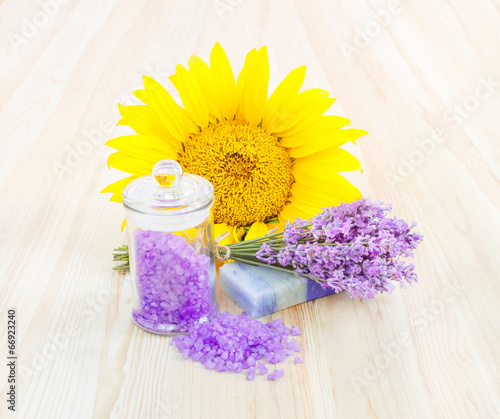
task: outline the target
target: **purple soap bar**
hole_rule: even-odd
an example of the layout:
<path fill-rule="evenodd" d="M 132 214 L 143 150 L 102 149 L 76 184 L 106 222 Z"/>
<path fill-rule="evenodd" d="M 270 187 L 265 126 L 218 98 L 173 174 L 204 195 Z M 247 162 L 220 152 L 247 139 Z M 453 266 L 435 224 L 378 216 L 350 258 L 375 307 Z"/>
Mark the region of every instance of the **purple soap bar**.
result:
<path fill-rule="evenodd" d="M 297 304 L 335 293 L 331 288 L 323 289 L 321 285 L 311 280 L 305 283 L 293 273 L 282 272 L 266 267 L 255 266 L 237 262 L 227 263 L 220 268 L 220 284 L 222 291 L 252 317 L 257 318 L 270 314 Z"/>

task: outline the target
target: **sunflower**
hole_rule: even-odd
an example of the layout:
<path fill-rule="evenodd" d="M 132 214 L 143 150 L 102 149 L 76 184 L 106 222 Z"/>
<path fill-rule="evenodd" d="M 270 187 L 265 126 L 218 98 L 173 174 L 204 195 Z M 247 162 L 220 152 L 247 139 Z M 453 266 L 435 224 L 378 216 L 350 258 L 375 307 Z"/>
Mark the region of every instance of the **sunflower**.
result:
<path fill-rule="evenodd" d="M 226 241 L 256 238 L 266 234 L 269 228 L 276 226 L 283 227 L 284 223 L 297 217 L 309 218 L 325 207 L 361 199 L 360 191 L 337 172 L 361 170 L 360 162 L 351 154 L 338 147 L 367 133 L 363 130 L 346 128 L 350 120 L 339 116 L 324 116 L 334 101 L 325 90 L 317 89 L 300 91 L 305 75 L 305 66 L 293 69 L 268 98 L 269 65 L 267 49 L 252 50 L 247 54 L 243 68 L 235 81 L 229 60 L 222 47 L 217 42 L 210 53 L 210 67 L 197 56 L 190 56 L 188 68 L 177 65 L 175 74 L 169 78 L 179 93 L 183 106 L 179 105 L 161 84 L 146 75 L 143 79 L 145 88 L 132 93 L 145 105 L 118 106 L 122 117 L 118 124 L 130 126 L 136 133 L 111 139 L 106 144 L 118 151 L 109 156 L 108 165 L 131 175 L 108 186 L 101 192 L 112 192 L 111 201 L 122 202 L 122 189 L 130 182 L 138 177 L 149 174 L 157 161 L 167 158 L 177 160 L 186 172 L 197 174 L 211 181 L 215 190 L 214 218 L 216 235 L 228 231 L 233 233 Z"/>

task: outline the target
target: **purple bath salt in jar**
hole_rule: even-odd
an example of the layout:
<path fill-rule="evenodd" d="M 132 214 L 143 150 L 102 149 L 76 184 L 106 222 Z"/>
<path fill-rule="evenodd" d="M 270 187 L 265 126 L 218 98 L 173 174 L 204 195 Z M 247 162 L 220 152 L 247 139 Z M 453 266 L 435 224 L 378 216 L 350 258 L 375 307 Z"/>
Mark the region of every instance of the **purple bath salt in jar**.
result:
<path fill-rule="evenodd" d="M 147 331 L 159 334 L 175 334 L 187 332 L 189 328 L 197 322 L 202 322 L 217 315 L 218 308 L 215 297 L 215 272 L 213 230 L 213 216 L 214 190 L 212 184 L 200 176 L 182 172 L 182 168 L 175 160 L 160 160 L 154 167 L 151 175 L 141 177 L 128 184 L 123 191 L 123 203 L 126 209 L 126 213 L 129 247 L 130 269 L 133 284 L 134 300 L 132 312 L 132 318 L 136 325 Z"/>

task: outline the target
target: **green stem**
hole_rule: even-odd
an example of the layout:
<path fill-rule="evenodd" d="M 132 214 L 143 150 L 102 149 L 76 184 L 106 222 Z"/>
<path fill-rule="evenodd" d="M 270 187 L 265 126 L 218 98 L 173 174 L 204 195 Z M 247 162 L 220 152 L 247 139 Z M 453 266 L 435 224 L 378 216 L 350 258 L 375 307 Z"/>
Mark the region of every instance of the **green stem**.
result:
<path fill-rule="evenodd" d="M 259 262 L 256 260 L 249 259 L 245 258 L 241 258 L 236 256 L 234 258 L 231 254 L 230 259 L 237 261 L 242 262 L 257 266 L 267 267 L 284 272 L 290 273 L 294 273 L 296 274 L 294 270 L 290 269 L 283 268 L 272 265 L 269 265 L 265 263 Z"/>
<path fill-rule="evenodd" d="M 273 234 L 245 241 L 232 244 L 228 246 L 230 249 L 234 249 L 242 247 L 252 247 L 256 245 L 260 245 L 265 242 L 274 241 L 276 244 L 276 238 L 278 243 L 283 243 L 283 240 L 282 240 L 284 232 L 279 232 Z M 301 236 L 307 235 L 307 228 L 313 224 L 309 223 L 299 228 L 304 231 L 298 234 Z"/>
<path fill-rule="evenodd" d="M 129 271 L 130 269 L 129 260 L 128 245 L 124 245 L 122 246 L 118 246 L 120 247 L 114 249 L 113 257 L 113 261 L 120 262 L 125 262 L 125 263 L 112 267 L 113 270 L 124 270 Z"/>
<path fill-rule="evenodd" d="M 252 259 L 233 257 L 231 254 L 230 259 L 241 262 L 257 266 L 265 267 L 269 268 L 283 272 L 292 273 L 298 277 L 302 276 L 313 280 L 321 284 L 325 282 L 323 279 L 307 274 L 300 274 L 296 272 L 293 268 L 288 268 L 280 267 L 273 265 L 269 265 L 265 263 L 258 262 L 258 260 Z"/>
<path fill-rule="evenodd" d="M 230 253 L 230 258 L 232 258 L 234 254 L 234 256 L 250 256 L 255 257 L 255 252 L 247 252 L 235 251 Z"/>
<path fill-rule="evenodd" d="M 273 234 L 257 238 L 249 240 L 243 241 L 245 242 L 240 242 L 229 245 L 229 247 L 233 246 L 233 247 L 241 245 L 246 244 L 254 243 L 260 241 L 269 241 L 269 239 L 277 237 L 278 235 L 282 235 L 283 233 L 284 232 L 279 232 Z"/>
<path fill-rule="evenodd" d="M 124 264 L 112 267 L 113 270 L 121 270 L 119 271 L 123 270 L 128 271 L 130 270 L 130 267 L 128 263 L 127 263 L 125 264 Z"/>
<path fill-rule="evenodd" d="M 258 240 L 250 242 L 239 242 L 228 245 L 230 248 L 249 247 L 259 247 L 264 243 L 271 243 L 275 244 L 279 243 L 283 243 L 283 238 L 281 237 L 275 237 L 268 240 Z"/>

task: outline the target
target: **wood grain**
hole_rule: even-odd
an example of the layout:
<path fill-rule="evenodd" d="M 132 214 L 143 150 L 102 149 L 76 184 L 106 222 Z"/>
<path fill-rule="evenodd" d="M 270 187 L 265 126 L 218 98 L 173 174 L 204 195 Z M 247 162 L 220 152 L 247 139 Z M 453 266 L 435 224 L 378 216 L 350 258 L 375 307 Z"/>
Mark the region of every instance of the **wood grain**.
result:
<path fill-rule="evenodd" d="M 300 417 L 331 418 L 500 418 L 500 243 L 500 62 L 498 55 L 500 8 L 498 1 L 360 0 L 313 1 L 257 0 L 184 1 L 48 0 L 39 2 L 6 0 L 0 3 L 0 271 L 2 316 L 10 306 L 18 308 L 18 418 L 254 418 Z M 364 173 L 351 175 L 365 196 L 393 203 L 397 216 L 418 221 L 425 240 L 416 257 L 420 284 L 364 304 L 345 295 L 327 297 L 268 316 L 301 326 L 304 364 L 285 364 L 286 377 L 274 383 L 263 379 L 247 382 L 244 376 L 205 370 L 200 364 L 183 360 L 166 338 L 144 333 L 130 322 L 130 277 L 110 271 L 112 249 L 126 240 L 120 229 L 124 209 L 97 192 L 121 175 L 106 168 L 107 148 L 102 144 L 114 135 L 118 103 L 133 103 L 132 91 L 140 86 L 141 75 L 148 74 L 163 80 L 193 53 L 205 59 L 216 40 L 224 46 L 235 69 L 241 68 L 247 50 L 268 44 L 272 88 L 295 66 L 308 65 L 305 87 L 324 87 L 337 98 L 332 113 L 348 116 L 354 125 L 371 133 L 350 149 L 363 161 Z M 237 306 L 218 291 L 220 309 L 239 313 Z M 13 417 L 2 400 L 0 417 Z M 0 387 L 5 400 L 6 378 L 0 379 Z M 6 321 L 0 321 L 1 336 L 6 336 Z M 6 354 L 6 339 L 2 338 L 0 352 Z M 1 377 L 7 377 L 7 367 L 2 362 Z"/>

